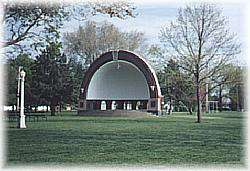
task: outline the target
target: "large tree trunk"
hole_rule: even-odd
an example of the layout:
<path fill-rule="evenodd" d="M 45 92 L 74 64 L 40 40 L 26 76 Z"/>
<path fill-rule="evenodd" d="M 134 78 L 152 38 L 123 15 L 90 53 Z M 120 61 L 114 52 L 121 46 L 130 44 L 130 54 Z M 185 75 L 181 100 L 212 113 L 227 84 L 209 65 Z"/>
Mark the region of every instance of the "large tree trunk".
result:
<path fill-rule="evenodd" d="M 200 123 L 201 121 L 201 106 L 200 96 L 200 92 L 199 88 L 200 90 L 199 86 L 197 86 L 196 91 L 197 105 L 197 122 Z"/>
<path fill-rule="evenodd" d="M 51 112 L 51 116 L 55 116 L 56 104 L 55 99 L 56 98 L 52 97 L 50 107 Z"/>
<path fill-rule="evenodd" d="M 55 105 L 51 104 L 50 106 L 51 112 L 51 116 L 55 116 Z"/>
<path fill-rule="evenodd" d="M 201 121 L 201 107 L 200 92 L 200 88 L 199 79 L 199 75 L 197 72 L 196 77 L 196 92 L 197 106 L 197 123 L 200 123 Z"/>
<path fill-rule="evenodd" d="M 192 104 L 190 102 L 188 106 L 188 111 L 190 115 L 194 114 L 192 112 Z"/>

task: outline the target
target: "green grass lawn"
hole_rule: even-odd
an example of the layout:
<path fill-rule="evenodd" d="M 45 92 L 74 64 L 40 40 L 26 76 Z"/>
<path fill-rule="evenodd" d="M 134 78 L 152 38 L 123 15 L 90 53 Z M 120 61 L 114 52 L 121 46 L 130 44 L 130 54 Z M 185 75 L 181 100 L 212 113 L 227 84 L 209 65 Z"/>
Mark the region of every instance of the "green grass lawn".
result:
<path fill-rule="evenodd" d="M 27 129 L 16 129 L 16 123 L 11 122 L 7 124 L 6 133 L 6 145 L 7 165 L 48 164 L 107 165 L 113 164 L 134 165 L 177 165 L 181 166 L 186 165 L 230 165 L 245 166 L 245 161 L 244 157 L 245 143 L 244 128 L 245 118 L 244 113 L 230 112 L 205 114 L 201 124 L 195 123 L 196 119 L 195 115 L 191 116 L 184 113 L 175 113 L 171 116 L 161 117 L 135 118 L 103 117 L 84 117 L 65 115 L 49 117 L 48 121 L 36 122 L 27 122 Z"/>

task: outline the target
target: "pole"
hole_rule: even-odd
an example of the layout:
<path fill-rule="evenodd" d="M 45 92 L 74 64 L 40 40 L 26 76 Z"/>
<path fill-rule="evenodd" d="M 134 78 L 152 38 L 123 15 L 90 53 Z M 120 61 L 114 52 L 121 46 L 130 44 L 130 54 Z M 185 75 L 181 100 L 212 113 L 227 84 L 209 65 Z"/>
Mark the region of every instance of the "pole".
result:
<path fill-rule="evenodd" d="M 23 66 L 19 66 L 18 69 L 18 75 L 17 80 L 18 78 L 17 92 L 17 101 L 16 112 L 19 112 L 20 108 L 19 105 L 20 107 L 20 101 L 19 103 L 20 97 L 20 81 L 21 79 L 20 74 L 22 67 Z"/>
<path fill-rule="evenodd" d="M 24 109 L 24 86 L 25 76 L 25 72 L 23 70 L 20 72 L 21 80 L 21 92 L 20 107 L 20 115 L 19 124 L 19 128 L 26 128 L 25 120 Z"/>

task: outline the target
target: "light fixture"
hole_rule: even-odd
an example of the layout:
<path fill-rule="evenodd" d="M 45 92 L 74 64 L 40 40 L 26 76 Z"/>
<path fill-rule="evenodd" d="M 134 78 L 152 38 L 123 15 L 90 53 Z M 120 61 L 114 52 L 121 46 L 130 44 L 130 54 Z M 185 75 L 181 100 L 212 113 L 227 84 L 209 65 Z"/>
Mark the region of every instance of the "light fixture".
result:
<path fill-rule="evenodd" d="M 112 53 L 113 60 L 117 62 L 117 69 L 121 68 L 120 67 L 119 60 L 119 50 L 113 50 Z"/>
<path fill-rule="evenodd" d="M 26 74 L 24 70 L 21 70 L 20 74 L 21 78 L 24 78 Z"/>
<path fill-rule="evenodd" d="M 152 89 L 150 90 L 154 91 L 155 87 L 154 85 L 149 87 Z"/>
<path fill-rule="evenodd" d="M 84 88 L 81 88 L 81 92 L 83 95 L 84 91 Z"/>

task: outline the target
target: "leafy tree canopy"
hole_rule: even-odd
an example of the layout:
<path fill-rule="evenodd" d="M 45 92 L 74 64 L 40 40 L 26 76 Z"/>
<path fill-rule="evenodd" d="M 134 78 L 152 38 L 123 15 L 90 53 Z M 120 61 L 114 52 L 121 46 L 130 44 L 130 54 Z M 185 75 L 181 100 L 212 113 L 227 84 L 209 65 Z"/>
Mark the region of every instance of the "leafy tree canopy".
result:
<path fill-rule="evenodd" d="M 44 4 L 40 3 L 13 3 L 9 2 L 4 4 L 4 10 L 5 10 L 3 23 L 6 34 L 5 33 L 4 41 L 1 41 L 4 47 L 8 47 L 9 56 L 18 50 L 22 52 L 30 50 L 37 50 L 38 48 L 45 47 L 46 43 L 46 40 L 51 39 L 55 37 L 58 38 L 60 33 L 58 32 L 58 28 L 62 27 L 64 21 L 73 19 L 84 20 L 91 16 L 101 14 L 106 14 L 112 17 L 117 17 L 122 19 L 135 16 L 135 7 L 130 3 L 123 1 L 112 1 L 108 2 L 104 1 L 87 1 L 83 3 L 68 4 L 66 3 L 48 3 Z"/>

